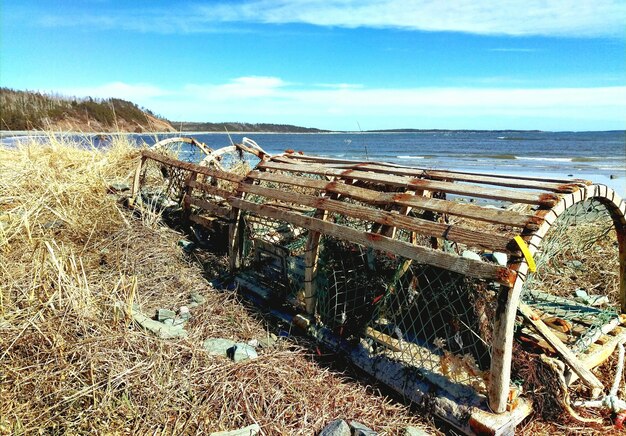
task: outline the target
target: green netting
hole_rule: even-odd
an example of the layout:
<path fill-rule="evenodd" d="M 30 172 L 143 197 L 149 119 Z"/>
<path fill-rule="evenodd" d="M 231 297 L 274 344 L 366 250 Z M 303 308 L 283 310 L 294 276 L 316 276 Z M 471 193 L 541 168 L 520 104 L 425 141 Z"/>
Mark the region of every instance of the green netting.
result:
<path fill-rule="evenodd" d="M 584 331 L 569 331 L 569 345 L 577 353 L 586 351 L 601 332 L 602 327 L 619 315 L 619 301 L 617 240 L 614 234 L 614 225 L 607 209 L 601 202 L 595 199 L 590 199 L 575 204 L 557 218 L 542 241 L 535 258 L 537 269 L 537 273 L 529 273 L 522 292 L 522 300 L 544 314 L 544 318 L 550 319 L 555 317 L 561 320 L 583 326 Z"/>
<path fill-rule="evenodd" d="M 441 269 L 425 265 L 397 256 L 329 238 L 323 238 L 317 281 L 317 308 L 321 321 L 338 335 L 347 339 L 368 338 L 373 355 L 380 354 L 398 360 L 415 369 L 444 376 L 453 381 L 469 385 L 480 390 L 485 390 L 485 371 L 490 365 L 490 348 L 496 289 L 493 285 Z"/>

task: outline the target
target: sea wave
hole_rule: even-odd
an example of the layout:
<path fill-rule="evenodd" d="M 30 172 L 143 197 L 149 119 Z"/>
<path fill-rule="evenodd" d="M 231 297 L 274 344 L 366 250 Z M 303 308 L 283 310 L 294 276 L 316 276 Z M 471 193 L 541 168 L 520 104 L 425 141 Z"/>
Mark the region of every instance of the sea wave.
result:
<path fill-rule="evenodd" d="M 423 156 L 405 155 L 399 155 L 395 157 L 398 159 L 425 159 L 426 157 L 427 156 Z"/>
<path fill-rule="evenodd" d="M 500 136 L 496 138 L 500 140 L 520 141 L 533 141 L 541 139 L 539 138 L 525 137 L 517 136 Z"/>
<path fill-rule="evenodd" d="M 573 158 L 566 158 L 544 157 L 529 157 L 515 156 L 515 159 L 520 160 L 544 161 L 555 162 L 573 162 Z"/>
<path fill-rule="evenodd" d="M 470 156 L 472 157 L 485 158 L 492 159 L 513 160 L 517 159 L 516 155 L 510 154 L 502 154 L 486 155 L 482 155 L 479 154 L 475 155 Z"/>

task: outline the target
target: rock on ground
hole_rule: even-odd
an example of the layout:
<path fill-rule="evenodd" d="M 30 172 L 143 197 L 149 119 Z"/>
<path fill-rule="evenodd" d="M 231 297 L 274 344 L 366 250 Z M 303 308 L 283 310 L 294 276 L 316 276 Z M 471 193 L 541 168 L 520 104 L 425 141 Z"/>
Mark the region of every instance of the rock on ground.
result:
<path fill-rule="evenodd" d="M 377 432 L 357 421 L 351 421 L 350 424 L 349 424 L 353 431 L 353 436 L 376 436 Z"/>
<path fill-rule="evenodd" d="M 349 425 L 345 421 L 341 419 L 337 419 L 329 423 L 319 434 L 319 436 L 351 436 L 351 430 Z"/>
<path fill-rule="evenodd" d="M 404 436 L 429 436 L 430 434 L 426 431 L 417 427 L 410 426 L 405 428 L 402 434 Z"/>

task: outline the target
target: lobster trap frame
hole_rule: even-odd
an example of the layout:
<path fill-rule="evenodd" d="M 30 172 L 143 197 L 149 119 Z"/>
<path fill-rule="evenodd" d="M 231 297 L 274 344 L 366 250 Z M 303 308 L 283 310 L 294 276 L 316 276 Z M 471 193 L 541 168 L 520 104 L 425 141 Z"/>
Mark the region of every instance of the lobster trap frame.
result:
<path fill-rule="evenodd" d="M 626 338 L 626 330 L 622 325 L 626 311 L 626 203 L 610 188 L 579 179 L 549 179 L 414 168 L 376 162 L 358 162 L 292 153 L 271 156 L 255 146 L 237 144 L 214 151 L 203 146 L 205 165 L 184 162 L 155 150 L 144 150 L 134 178 L 133 199 L 150 189 L 149 165 L 159 168 L 165 193 L 181 206 L 185 220 L 208 229 L 218 223 L 228 232 L 227 247 L 231 273 L 241 286 L 278 305 L 288 304 L 294 312 L 293 320 L 326 345 L 345 352 L 355 363 L 413 401 L 420 403 L 465 432 L 506 434 L 531 412 L 531 404 L 511 377 L 514 342 L 527 341 L 564 364 L 563 376 L 569 386 L 577 379 L 597 398 L 605 388 L 592 369 L 603 363 Z M 573 251 L 562 241 L 591 227 L 598 226 L 602 235 L 615 232 L 614 253 L 617 295 L 609 308 L 599 308 L 592 302 L 575 300 L 570 293 L 557 292 L 554 277 L 557 256 Z M 218 163 L 228 153 L 253 155 L 259 164 L 240 173 Z M 583 262 L 569 259 L 576 267 Z"/>

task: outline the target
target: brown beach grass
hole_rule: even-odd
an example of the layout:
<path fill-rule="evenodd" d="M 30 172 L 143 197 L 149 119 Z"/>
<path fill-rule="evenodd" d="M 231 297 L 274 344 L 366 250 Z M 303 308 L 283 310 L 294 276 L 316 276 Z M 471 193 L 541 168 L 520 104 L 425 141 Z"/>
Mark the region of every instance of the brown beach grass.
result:
<path fill-rule="evenodd" d="M 160 224 L 158 219 L 140 219 L 119 205 L 116 196 L 106 193 L 111 182 L 129 181 L 139 155 L 124 137 L 117 138 L 107 150 L 85 149 L 51 135 L 47 145 L 31 143 L 12 148 L 0 148 L 0 434 L 103 434 L 197 434 L 240 427 L 257 422 L 265 434 L 313 434 L 334 418 L 356 419 L 384 434 L 397 434 L 405 425 L 418 425 L 437 432 L 428 422 L 375 390 L 315 363 L 304 349 L 285 339 L 275 349 L 263 350 L 257 360 L 237 363 L 205 353 L 201 343 L 208 337 L 221 337 L 244 341 L 264 336 L 268 327 L 250 314 L 234 296 L 211 289 L 202 272 L 175 244 L 181 236 Z M 141 329 L 114 310 L 118 301 L 129 307 L 136 303 L 146 315 L 159 307 L 174 309 L 186 304 L 194 291 L 207 297 L 207 303 L 193 309 L 186 339 L 162 340 Z"/>

